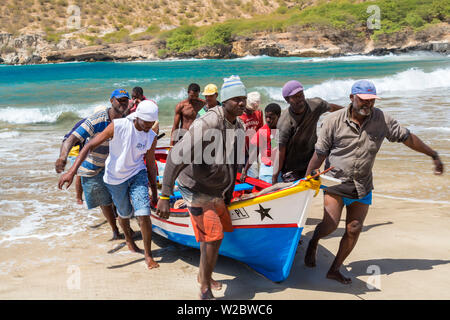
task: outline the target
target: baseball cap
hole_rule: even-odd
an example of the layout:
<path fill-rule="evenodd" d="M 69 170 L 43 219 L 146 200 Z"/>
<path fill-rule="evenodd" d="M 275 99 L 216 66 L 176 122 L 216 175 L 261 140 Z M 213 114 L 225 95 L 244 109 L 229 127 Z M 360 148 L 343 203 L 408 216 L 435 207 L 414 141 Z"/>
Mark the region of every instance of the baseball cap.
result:
<path fill-rule="evenodd" d="M 156 103 L 152 100 L 144 100 L 139 103 L 135 112 L 127 116 L 127 118 L 133 120 L 137 118 L 139 118 L 142 120 L 150 122 L 153 121 L 157 121 L 158 119 L 158 107 Z"/>
<path fill-rule="evenodd" d="M 216 85 L 214 84 L 209 84 L 204 88 L 204 92 L 201 94 L 204 96 L 212 95 L 218 93 L 218 90 Z"/>
<path fill-rule="evenodd" d="M 286 83 L 285 84 L 282 89 L 282 94 L 286 101 L 288 97 L 294 95 L 299 92 L 304 90 L 304 88 L 302 84 L 298 81 L 294 80 L 291 80 Z"/>
<path fill-rule="evenodd" d="M 352 86 L 351 90 L 351 94 L 353 95 L 357 95 L 359 98 L 364 99 L 380 99 L 376 94 L 376 90 L 375 86 L 371 81 L 365 80 L 360 80 L 356 82 Z"/>
<path fill-rule="evenodd" d="M 130 98 L 130 97 L 128 93 L 125 89 L 117 89 L 112 92 L 110 99 L 114 98 L 118 99 L 124 97 Z"/>

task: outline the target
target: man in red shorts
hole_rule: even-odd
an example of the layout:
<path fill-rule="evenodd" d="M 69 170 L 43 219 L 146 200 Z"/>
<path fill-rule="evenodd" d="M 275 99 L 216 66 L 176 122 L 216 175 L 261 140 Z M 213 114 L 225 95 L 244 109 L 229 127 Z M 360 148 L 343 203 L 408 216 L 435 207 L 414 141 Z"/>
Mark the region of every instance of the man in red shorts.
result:
<path fill-rule="evenodd" d="M 173 191 L 174 185 L 177 178 L 180 192 L 188 207 L 196 239 L 200 244 L 201 252 L 198 279 L 201 287 L 200 299 L 215 299 L 210 289 L 221 289 L 221 284 L 212 279 L 212 273 L 217 261 L 219 249 L 225 232 L 233 231 L 230 215 L 227 208 L 232 199 L 238 167 L 238 163 L 244 164 L 244 145 L 245 133 L 243 125 L 237 118 L 244 112 L 247 96 L 246 88 L 237 75 L 225 79 L 221 91 L 221 98 L 222 106 L 213 107 L 205 114 L 194 121 L 189 130 L 177 144 L 171 150 L 168 156 L 164 173 L 162 189 L 157 212 L 159 216 L 165 219 L 169 218 L 169 198 Z M 214 136 L 213 140 L 205 137 L 210 135 Z"/>

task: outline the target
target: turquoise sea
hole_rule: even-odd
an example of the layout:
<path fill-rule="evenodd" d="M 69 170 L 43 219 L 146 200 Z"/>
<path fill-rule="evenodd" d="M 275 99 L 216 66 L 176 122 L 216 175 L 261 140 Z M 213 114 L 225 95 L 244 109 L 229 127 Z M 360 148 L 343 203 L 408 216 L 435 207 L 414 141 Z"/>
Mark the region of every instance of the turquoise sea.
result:
<path fill-rule="evenodd" d="M 157 101 L 160 108 L 161 129 L 169 134 L 176 103 L 187 97 L 186 88 L 193 81 L 203 87 L 209 83 L 215 83 L 220 89 L 224 76 L 239 75 L 250 91 L 259 91 L 262 95 L 262 107 L 271 102 L 278 102 L 284 109 L 286 105 L 281 95 L 281 88 L 286 81 L 296 79 L 304 83 L 306 97 L 320 97 L 334 103 L 345 105 L 349 103 L 350 86 L 357 79 L 369 79 L 374 82 L 382 99 L 376 105 L 388 112 L 440 153 L 448 168 L 450 156 L 450 57 L 429 53 L 377 56 L 356 56 L 333 58 L 294 58 L 248 57 L 231 60 L 179 60 L 117 63 L 107 62 L 12 66 L 0 65 L 0 244 L 7 245 L 14 240 L 33 238 L 55 240 L 62 236 L 83 230 L 99 216 L 96 210 L 89 211 L 75 204 L 73 190 L 59 191 L 56 187 L 57 177 L 53 165 L 58 155 L 62 137 L 79 118 L 89 116 L 97 105 L 109 105 L 109 95 L 115 88 L 124 88 L 130 91 L 135 86 L 141 86 L 146 96 Z M 386 141 L 379 154 L 374 168 L 375 182 L 375 202 L 390 198 L 449 205 L 448 176 L 433 177 L 431 159 L 410 150 L 401 144 L 393 144 Z M 165 146 L 167 137 L 159 143 Z"/>

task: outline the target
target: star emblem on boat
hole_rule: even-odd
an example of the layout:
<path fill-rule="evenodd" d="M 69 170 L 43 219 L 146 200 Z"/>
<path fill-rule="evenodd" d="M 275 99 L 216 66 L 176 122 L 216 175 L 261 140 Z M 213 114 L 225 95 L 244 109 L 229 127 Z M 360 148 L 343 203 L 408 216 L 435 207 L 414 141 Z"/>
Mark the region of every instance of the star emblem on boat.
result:
<path fill-rule="evenodd" d="M 267 217 L 273 220 L 273 218 L 267 213 L 269 212 L 271 208 L 263 208 L 259 203 L 259 209 L 254 211 L 256 211 L 256 212 L 260 213 L 261 217 L 261 221 L 266 217 Z"/>

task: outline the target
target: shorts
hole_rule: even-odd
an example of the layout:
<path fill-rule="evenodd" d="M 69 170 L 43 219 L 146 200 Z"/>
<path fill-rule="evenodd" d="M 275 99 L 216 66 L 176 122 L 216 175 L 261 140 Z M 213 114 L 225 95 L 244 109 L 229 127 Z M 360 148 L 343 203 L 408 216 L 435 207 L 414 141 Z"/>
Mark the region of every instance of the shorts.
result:
<path fill-rule="evenodd" d="M 214 197 L 207 195 L 195 193 L 191 190 L 184 187 L 180 187 L 179 190 L 187 204 L 195 236 L 197 242 L 211 242 L 221 240 L 224 236 L 224 232 L 232 232 L 233 230 L 230 213 L 222 198 Z"/>
<path fill-rule="evenodd" d="M 95 176 L 91 177 L 87 177 L 81 176 L 81 182 L 86 202 L 88 209 L 92 209 L 101 206 L 107 206 L 113 203 L 111 195 L 105 185 L 104 180 L 103 182 L 104 169 Z"/>
<path fill-rule="evenodd" d="M 105 184 L 111 195 L 118 214 L 122 218 L 126 219 L 133 217 L 133 208 L 135 216 L 150 216 L 150 200 L 148 186 L 148 180 L 147 171 L 143 169 L 123 183 L 117 185 Z"/>
<path fill-rule="evenodd" d="M 372 203 L 372 191 L 370 191 L 366 196 L 360 199 L 354 199 L 343 197 L 342 198 L 343 201 L 345 206 L 349 206 L 350 205 L 354 202 L 359 202 L 364 204 L 371 205 Z"/>
<path fill-rule="evenodd" d="M 268 166 L 263 163 L 262 163 L 260 167 L 259 175 L 259 179 L 261 180 L 269 183 L 272 184 L 273 168 L 273 166 Z M 281 173 L 279 173 L 277 182 L 282 182 Z"/>
<path fill-rule="evenodd" d="M 73 165 L 77 157 L 75 156 L 68 156 L 68 160 L 70 164 L 70 166 L 74 166 Z"/>

